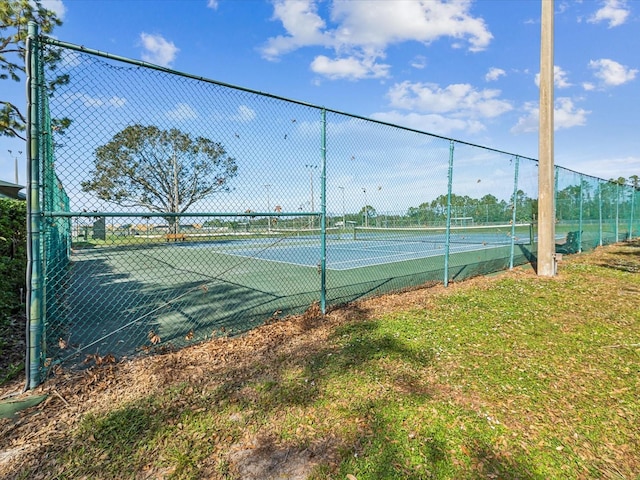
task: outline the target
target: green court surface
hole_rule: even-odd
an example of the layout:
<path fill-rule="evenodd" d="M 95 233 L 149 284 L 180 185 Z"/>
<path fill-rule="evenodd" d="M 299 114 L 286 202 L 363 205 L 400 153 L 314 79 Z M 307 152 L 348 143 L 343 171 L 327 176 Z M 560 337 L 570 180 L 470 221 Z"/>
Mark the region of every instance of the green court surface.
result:
<path fill-rule="evenodd" d="M 301 312 L 320 299 L 321 277 L 319 266 L 321 252 L 318 240 L 294 238 L 275 243 L 269 238 L 219 242 L 192 242 L 159 244 L 146 246 L 118 246 L 80 249 L 73 252 L 70 266 L 59 283 L 62 288 L 54 290 L 48 316 L 48 355 L 52 360 L 77 363 L 89 354 L 128 356 L 144 351 L 170 345 L 176 347 L 214 336 L 239 334 L 271 319 Z M 429 282 L 442 282 L 444 274 L 444 249 L 442 244 L 422 242 L 359 242 L 345 237 L 327 244 L 326 303 L 330 306 L 385 292 L 398 290 Z M 452 245 L 448 275 L 451 281 L 508 268 L 510 247 L 506 245 Z M 530 246 L 518 244 L 516 248 L 515 264 L 527 262 L 531 255 Z"/>

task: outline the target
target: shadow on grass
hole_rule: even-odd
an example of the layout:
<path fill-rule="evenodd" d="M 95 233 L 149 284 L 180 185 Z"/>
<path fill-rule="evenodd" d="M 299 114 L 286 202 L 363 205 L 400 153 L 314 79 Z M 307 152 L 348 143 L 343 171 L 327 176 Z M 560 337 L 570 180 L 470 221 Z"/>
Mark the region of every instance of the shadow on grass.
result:
<path fill-rule="evenodd" d="M 408 431 L 404 419 L 394 418 L 396 406 L 392 399 L 380 399 L 363 406 L 357 413 L 366 420 L 371 433 L 356 439 L 350 447 L 342 452 L 340 468 L 341 475 L 354 474 L 359 480 L 396 479 L 485 479 L 542 480 L 547 477 L 536 472 L 534 467 L 527 461 L 515 455 L 496 452 L 486 439 L 477 438 L 479 434 L 470 432 L 464 442 L 465 459 L 467 463 L 462 463 L 460 454 L 455 460 L 453 452 L 458 447 L 456 439 L 452 438 L 449 430 L 446 424 L 419 423 L 416 417 L 415 431 Z"/>
<path fill-rule="evenodd" d="M 639 239 L 623 243 L 619 249 L 616 245 L 611 252 L 612 255 L 600 259 L 598 265 L 620 271 L 630 273 L 640 273 L 640 239 Z"/>
<path fill-rule="evenodd" d="M 496 453 L 492 447 L 485 440 L 475 440 L 470 448 L 469 446 L 472 467 L 471 472 L 463 478 L 482 480 L 480 479 L 494 478 L 508 480 L 546 480 L 545 476 L 535 472 L 536 469 L 525 460 L 515 459 L 513 455 L 505 455 L 502 453 Z"/>
<path fill-rule="evenodd" d="M 344 309 L 346 323 L 335 330 L 329 341 L 314 342 L 311 347 L 303 342 L 287 344 L 284 337 L 271 339 L 254 346 L 249 360 L 240 364 L 230 363 L 188 381 L 177 381 L 171 373 L 188 366 L 188 359 L 181 365 L 159 364 L 155 367 L 166 369 L 164 393 L 142 398 L 104 415 L 86 417 L 77 432 L 61 439 L 54 447 L 45 445 L 30 454 L 29 459 L 14 472 L 18 478 L 26 478 L 42 466 L 38 463 L 54 454 L 59 460 L 50 475 L 59 478 L 95 477 L 106 478 L 132 477 L 148 469 L 174 468 L 173 475 L 194 477 L 204 463 L 224 461 L 227 452 L 250 432 L 266 431 L 272 438 L 281 436 L 280 426 L 272 427 L 271 422 L 296 408 L 323 408 L 324 403 L 334 401 L 328 388 L 355 388 L 340 395 L 341 408 L 330 410 L 336 421 L 347 425 L 311 437 L 286 440 L 287 447 L 294 451 L 314 450 L 313 442 L 324 442 L 324 449 L 333 453 L 318 459 L 329 471 L 356 472 L 359 479 L 451 478 L 462 470 L 451 459 L 452 444 L 446 424 L 421 424 L 414 440 L 408 441 L 403 416 L 397 412 L 399 403 L 411 405 L 410 413 L 434 398 L 434 389 L 416 372 L 434 365 L 434 354 L 413 348 L 411 344 L 380 328 L 380 322 L 365 320 L 371 312 L 356 305 Z M 478 442 L 478 446 L 470 449 L 470 462 L 483 465 L 476 477 L 464 469 L 462 478 L 482 478 L 481 473 L 497 472 L 501 478 L 539 479 L 526 464 L 494 453 L 489 445 Z M 310 334 L 324 319 L 311 315 L 301 325 L 301 335 Z M 375 376 L 385 374 L 381 391 Z M 396 371 L 382 372 L 390 365 L 399 366 Z M 159 376 L 161 372 L 153 370 L 148 375 Z"/>
<path fill-rule="evenodd" d="M 356 412 L 366 420 L 369 433 L 354 440 L 349 448 L 342 452 L 341 473 L 345 475 L 352 473 L 359 479 L 453 478 L 454 467 L 447 449 L 446 432 L 426 425 L 422 431 L 409 433 L 404 430 L 403 422 L 394 421 L 391 399 L 378 399 L 364 403 Z M 411 439 L 407 440 L 407 434 L 411 435 Z"/>

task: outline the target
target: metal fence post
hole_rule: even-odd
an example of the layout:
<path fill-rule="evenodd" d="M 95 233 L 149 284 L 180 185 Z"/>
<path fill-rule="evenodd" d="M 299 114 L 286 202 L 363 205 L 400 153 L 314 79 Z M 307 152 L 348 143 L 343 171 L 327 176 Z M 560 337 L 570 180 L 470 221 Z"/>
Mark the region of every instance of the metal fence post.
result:
<path fill-rule="evenodd" d="M 629 225 L 629 240 L 633 239 L 633 229 L 634 211 L 634 207 L 636 190 L 634 186 L 631 186 L 631 206 Z"/>
<path fill-rule="evenodd" d="M 453 163 L 454 153 L 454 142 L 452 139 L 450 142 L 449 156 L 448 177 L 447 209 L 446 222 L 445 249 L 444 266 L 444 286 L 448 286 L 449 280 L 449 267 L 450 245 L 451 212 L 452 190 Z"/>
<path fill-rule="evenodd" d="M 515 233 L 517 213 L 517 202 L 518 186 L 519 164 L 519 156 L 515 155 L 514 178 L 514 186 L 512 202 L 513 202 L 512 215 L 511 241 L 510 250 L 510 259 L 509 268 L 513 269 L 514 264 L 515 244 Z"/>
<path fill-rule="evenodd" d="M 582 242 L 583 220 L 583 189 L 584 183 L 582 174 L 580 176 L 580 186 L 579 193 L 580 197 L 579 202 L 579 225 L 577 237 L 578 237 L 578 252 L 581 253 L 582 251 Z"/>
<path fill-rule="evenodd" d="M 321 139 L 321 225 L 321 306 L 321 311 L 323 315 L 326 313 L 326 233 L 326 210 L 327 206 L 326 197 L 326 109 L 322 108 L 321 113 L 322 132 Z"/>
<path fill-rule="evenodd" d="M 615 226 L 615 242 L 617 243 L 619 240 L 619 218 L 620 196 L 620 184 L 616 182 L 616 205 Z"/>
<path fill-rule="evenodd" d="M 598 183 L 598 192 L 599 220 L 599 246 L 603 246 L 603 226 L 602 221 L 603 223 L 602 212 L 602 182 L 601 179 Z"/>
<path fill-rule="evenodd" d="M 28 232 L 27 251 L 28 255 L 27 276 L 26 283 L 28 291 L 27 297 L 28 331 L 27 339 L 26 372 L 28 388 L 34 389 L 41 381 L 42 359 L 45 355 L 43 337 L 43 285 L 41 247 L 40 163 L 40 110 L 39 88 L 41 82 L 39 57 L 38 28 L 36 22 L 29 22 L 28 27 L 26 68 L 27 86 L 27 137 L 28 177 L 28 220 L 27 224 Z"/>

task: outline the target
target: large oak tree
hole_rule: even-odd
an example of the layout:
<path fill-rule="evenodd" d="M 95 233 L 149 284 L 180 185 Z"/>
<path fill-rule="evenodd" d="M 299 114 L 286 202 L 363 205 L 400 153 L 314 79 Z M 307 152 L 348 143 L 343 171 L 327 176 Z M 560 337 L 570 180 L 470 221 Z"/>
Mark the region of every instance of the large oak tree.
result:
<path fill-rule="evenodd" d="M 217 192 L 230 190 L 229 181 L 238 174 L 236 160 L 230 157 L 222 145 L 204 137 L 194 137 L 176 129 L 162 130 L 155 126 L 132 125 L 116 134 L 108 143 L 96 149 L 92 179 L 82 183 L 83 191 L 94 193 L 99 199 L 109 201 L 124 207 L 142 207 L 153 212 L 179 214 L 186 212 L 195 203 Z M 179 215 L 167 215 L 166 219 L 170 227 L 170 232 L 175 233 L 179 230 Z"/>

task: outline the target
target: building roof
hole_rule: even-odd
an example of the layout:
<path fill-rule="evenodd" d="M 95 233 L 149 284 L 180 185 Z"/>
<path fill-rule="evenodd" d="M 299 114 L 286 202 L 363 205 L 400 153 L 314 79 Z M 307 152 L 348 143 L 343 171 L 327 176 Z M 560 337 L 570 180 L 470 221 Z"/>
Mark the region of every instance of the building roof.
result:
<path fill-rule="evenodd" d="M 3 197 L 15 199 L 26 200 L 26 194 L 19 191 L 26 187 L 19 185 L 1 180 L 0 181 L 0 197 Z"/>

